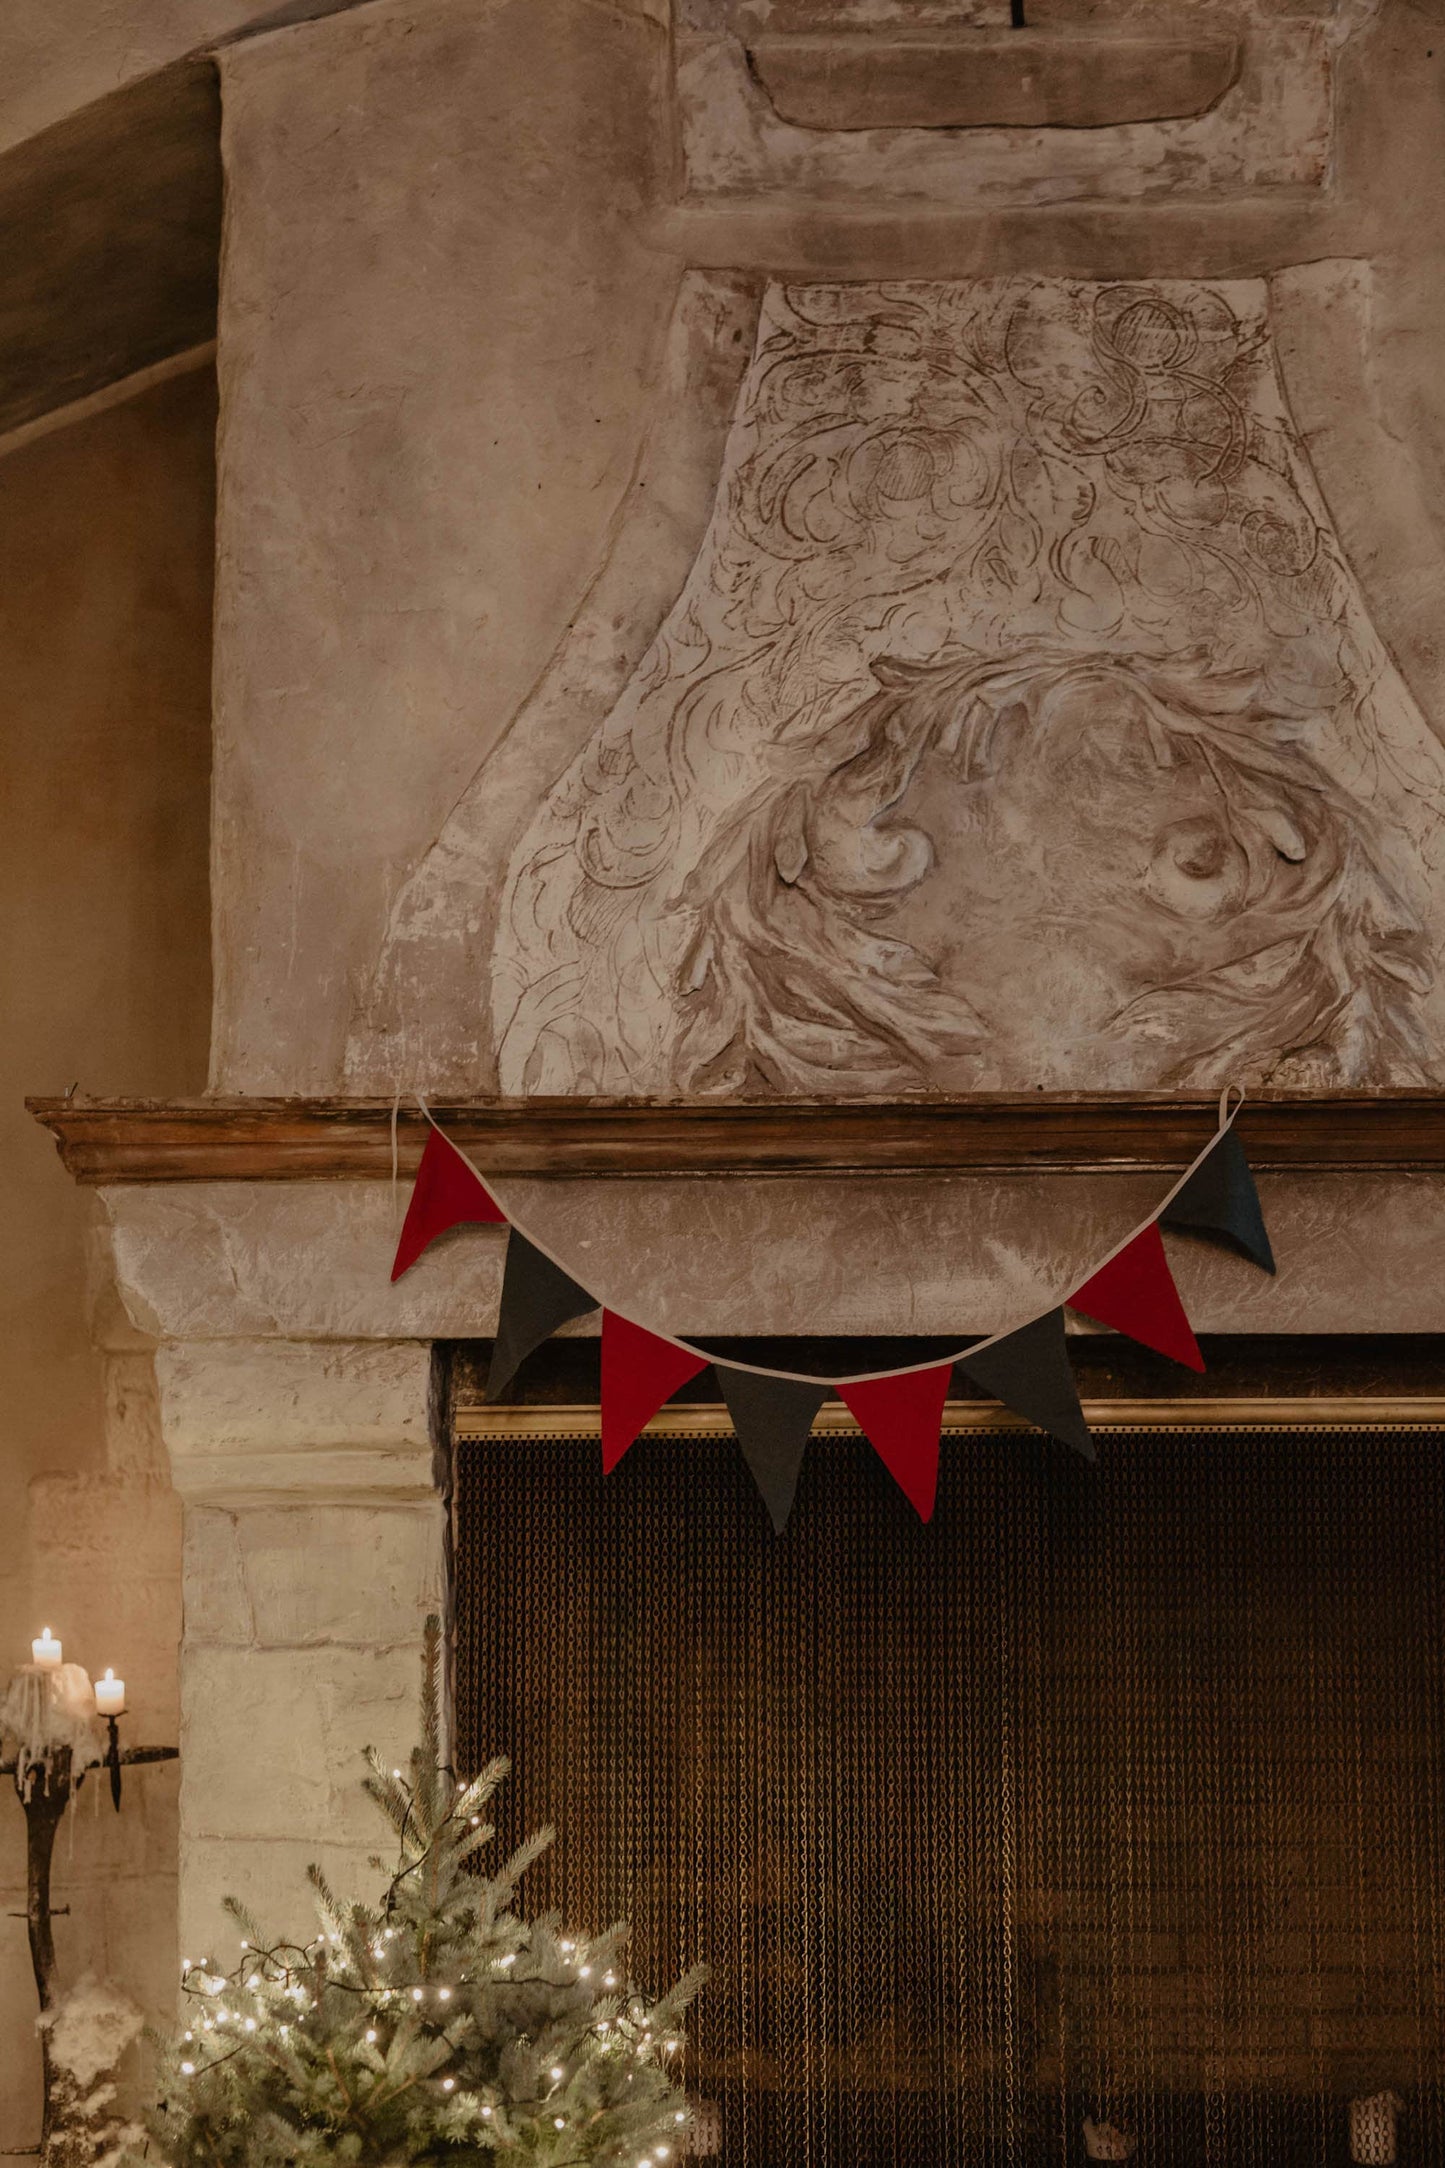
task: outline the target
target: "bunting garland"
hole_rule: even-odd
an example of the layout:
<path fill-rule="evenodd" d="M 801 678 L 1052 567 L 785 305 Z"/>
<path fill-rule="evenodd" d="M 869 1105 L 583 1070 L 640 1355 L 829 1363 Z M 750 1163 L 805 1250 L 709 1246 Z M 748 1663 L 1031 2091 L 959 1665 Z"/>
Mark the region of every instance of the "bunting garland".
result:
<path fill-rule="evenodd" d="M 523 1361 L 562 1325 L 599 1308 L 598 1301 L 513 1226 L 509 1232 L 497 1329 L 485 1390 L 487 1401 L 498 1401 Z"/>
<path fill-rule="evenodd" d="M 716 1367 L 717 1382 L 730 1415 L 742 1454 L 771 1518 L 775 1532 L 781 1533 L 790 1515 L 805 1452 L 816 1416 L 828 1392 L 824 1386 L 792 1380 L 766 1378 L 720 1364 Z"/>
<path fill-rule="evenodd" d="M 1237 1135 L 1232 1126 L 1224 1128 L 1211 1148 L 1161 1210 L 1160 1224 L 1173 1230 L 1195 1234 L 1238 1252 L 1271 1276 L 1276 1268 L 1253 1177 Z"/>
<path fill-rule="evenodd" d="M 893 1377 L 838 1384 L 839 1395 L 924 1523 L 931 1518 L 935 1502 L 942 1417 L 953 1367 L 949 1362 L 924 1370 L 905 1371 Z"/>
<path fill-rule="evenodd" d="M 709 1358 L 653 1333 L 614 1312 L 603 1309 L 601 1343 L 602 1460 L 604 1473 L 610 1473 L 651 1418 L 681 1385 L 707 1367 Z"/>
<path fill-rule="evenodd" d="M 462 1224 L 505 1224 L 507 1219 L 468 1162 L 435 1124 L 430 1124 L 390 1275 L 393 1284 L 440 1235 Z"/>
<path fill-rule="evenodd" d="M 958 1365 L 975 1383 L 1029 1422 L 1092 1461 L 1098 1456 L 1080 1404 L 1067 1351 L 1063 1308 L 1059 1306 L 1014 1331 L 959 1358 Z"/>
<path fill-rule="evenodd" d="M 1067 1299 L 1069 1307 L 1200 1373 L 1205 1366 L 1169 1268 L 1157 1222 L 1152 1222 L 1135 1235 Z"/>
<path fill-rule="evenodd" d="M 1172 1275 L 1160 1232 L 1164 1227 L 1223 1246 L 1271 1274 L 1275 1265 L 1252 1173 L 1232 1124 L 1238 1111 L 1225 1092 L 1217 1131 L 1154 1212 L 1073 1289 L 1023 1325 L 963 1347 L 950 1357 L 839 1379 L 716 1358 L 691 1343 L 604 1307 L 601 1332 L 601 1419 L 603 1472 L 610 1472 L 670 1397 L 711 1363 L 746 1462 L 777 1531 L 787 1523 L 812 1425 L 830 1392 L 841 1399 L 923 1521 L 930 1519 L 935 1503 L 943 1412 L 954 1367 L 1019 1416 L 1090 1460 L 1097 1456 L 1069 1363 L 1063 1311 L 1067 1306 L 1198 1372 L 1205 1365 Z M 494 1402 L 506 1391 L 522 1362 L 561 1325 L 603 1307 L 545 1247 L 508 1220 L 466 1155 L 445 1136 L 420 1101 L 430 1127 L 391 1270 L 395 1281 L 447 1230 L 462 1224 L 510 1224 L 501 1302 L 485 1397 Z"/>

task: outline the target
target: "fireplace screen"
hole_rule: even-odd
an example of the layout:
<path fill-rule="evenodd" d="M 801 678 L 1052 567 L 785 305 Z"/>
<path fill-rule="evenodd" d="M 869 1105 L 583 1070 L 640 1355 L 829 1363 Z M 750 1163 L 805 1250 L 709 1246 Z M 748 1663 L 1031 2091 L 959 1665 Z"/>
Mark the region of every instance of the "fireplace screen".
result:
<path fill-rule="evenodd" d="M 946 1440 L 937 1518 L 922 1528 L 861 1440 L 815 1441 L 788 1534 L 774 1538 L 731 1439 L 644 1439 L 604 1484 L 595 1440 L 477 1439 L 458 1444 L 456 1668 L 460 1757 L 512 1756 L 504 1834 L 552 1821 L 562 1834 L 529 1893 L 586 1929 L 629 1918 L 634 1975 L 656 1987 L 699 1958 L 713 1971 L 694 2013 L 686 2083 L 715 2110 L 726 2168 L 971 2168 L 1131 2156 L 1139 2163 L 1324 2163 L 1445 2160 L 1445 1778 L 1441 1758 L 1445 1452 L 1437 1434 L 1150 1434 L 1105 1437 L 1097 1471 L 1017 1435 Z"/>

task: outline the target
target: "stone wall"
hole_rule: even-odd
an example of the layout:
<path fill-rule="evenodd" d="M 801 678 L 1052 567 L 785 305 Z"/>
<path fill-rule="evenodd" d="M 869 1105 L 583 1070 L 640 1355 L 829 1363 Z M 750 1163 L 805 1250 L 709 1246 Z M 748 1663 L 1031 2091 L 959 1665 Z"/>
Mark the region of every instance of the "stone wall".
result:
<path fill-rule="evenodd" d="M 0 1641 L 7 1676 L 45 1622 L 93 1672 L 110 1665 L 129 1682 L 128 1737 L 158 1744 L 176 1739 L 181 1530 L 157 1416 L 151 1340 L 126 1318 L 93 1242 L 94 1201 L 71 1187 L 23 1106 L 24 1094 L 82 1089 L 161 1093 L 199 1089 L 205 1074 L 209 986 L 206 862 L 214 383 L 200 370 L 15 450 L 0 440 L 0 830 L 0 908 L 7 936 L 0 982 L 0 1119 L 6 1168 L 5 1277 L 0 1319 L 0 1401 L 6 1413 L 0 1501 L 7 1537 L 0 1563 Z M 88 1969 L 111 1973 L 154 2013 L 167 2009 L 175 1975 L 176 1773 L 162 1768 L 129 1777 L 122 1816 L 84 1801 L 57 1853 L 57 1953 L 64 1983 Z M 24 1921 L 25 1823 L 6 1779 L 0 1791 L 0 2148 L 30 2145 L 37 2131 L 39 2066 Z"/>
<path fill-rule="evenodd" d="M 421 1621 L 444 1607 L 442 1525 L 428 1436 L 429 1353 L 422 1344 L 378 1346 L 241 1341 L 163 1350 L 159 1363 L 165 1430 L 178 1490 L 185 1505 L 181 1935 L 185 1954 L 231 1957 L 234 1929 L 220 1917 L 220 1900 L 234 1895 L 278 1929 L 306 1925 L 305 1869 L 318 1862 L 338 1890 L 365 1894 L 376 1877 L 366 1864 L 378 1841 L 373 1809 L 360 1790 L 362 1746 L 400 1760 L 415 1737 Z"/>

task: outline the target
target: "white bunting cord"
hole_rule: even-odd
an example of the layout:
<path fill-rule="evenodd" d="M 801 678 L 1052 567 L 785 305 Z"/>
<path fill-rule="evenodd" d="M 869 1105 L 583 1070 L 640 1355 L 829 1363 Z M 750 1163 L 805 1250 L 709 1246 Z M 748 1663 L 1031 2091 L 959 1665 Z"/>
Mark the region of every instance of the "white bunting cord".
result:
<path fill-rule="evenodd" d="M 827 1377 L 715 1355 L 706 1348 L 662 1330 L 609 1300 L 595 1305 L 660 1341 L 697 1357 L 700 1363 L 720 1363 L 727 1369 L 769 1379 L 833 1388 L 879 1382 L 923 1373 L 962 1362 L 1014 1336 L 1068 1304 L 1070 1297 L 1066 1291 L 1053 1298 L 1028 1318 L 986 1338 L 969 1342 L 956 1351 L 899 1367 Z M 1162 1216 L 1232 1126 L 1247 1096 L 1239 1085 L 1226 1085 L 1220 1096 L 1218 1128 L 1152 1212 L 1125 1234 L 1092 1268 L 1071 1283 L 1074 1291 L 1084 1286 Z M 420 1092 L 415 1101 L 427 1121 L 464 1162 L 484 1189 L 495 1198 L 496 1192 L 471 1159 L 437 1123 Z M 580 1287 L 569 1265 L 507 1211 L 507 1221 L 537 1252 Z M 1231 1092 L 1239 1093 L 1235 1106 L 1228 1106 Z"/>

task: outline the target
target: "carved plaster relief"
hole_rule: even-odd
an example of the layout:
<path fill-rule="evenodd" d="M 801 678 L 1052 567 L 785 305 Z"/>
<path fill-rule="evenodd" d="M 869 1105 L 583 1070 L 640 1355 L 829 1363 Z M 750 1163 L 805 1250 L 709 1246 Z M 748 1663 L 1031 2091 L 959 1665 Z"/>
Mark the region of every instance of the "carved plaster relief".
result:
<path fill-rule="evenodd" d="M 681 595 L 606 721 L 547 797 L 512 859 L 499 918 L 491 993 L 503 1091 L 785 1096 L 1006 1088 L 1412 1081 L 1441 1072 L 1442 1018 L 1437 983 L 1445 759 L 1372 630 L 1283 404 L 1261 285 L 1012 280 L 770 288 L 734 420 L 711 524 Z"/>

